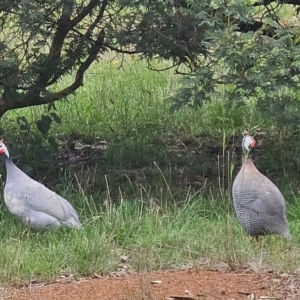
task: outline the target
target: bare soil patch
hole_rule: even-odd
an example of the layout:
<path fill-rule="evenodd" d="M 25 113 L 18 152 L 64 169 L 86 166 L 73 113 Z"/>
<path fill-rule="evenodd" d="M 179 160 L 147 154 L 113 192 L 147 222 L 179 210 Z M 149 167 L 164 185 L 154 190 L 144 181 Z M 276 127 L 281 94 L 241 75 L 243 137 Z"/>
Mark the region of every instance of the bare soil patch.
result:
<path fill-rule="evenodd" d="M 62 281 L 48 284 L 33 285 L 19 288 L 2 289 L 0 299 L 21 300 L 50 300 L 63 299 L 82 300 L 106 299 L 109 300 L 144 300 L 177 299 L 175 300 L 210 299 L 232 300 L 241 299 L 262 299 L 266 300 L 271 299 L 300 299 L 300 275 L 279 274 L 271 271 L 266 271 L 259 273 L 249 270 L 241 270 L 233 272 L 225 272 L 206 270 L 186 269 L 188 270 L 176 270 L 160 271 L 148 273 L 136 273 L 119 276 L 115 276 L 111 275 L 106 277 L 85 279 L 64 283 Z"/>

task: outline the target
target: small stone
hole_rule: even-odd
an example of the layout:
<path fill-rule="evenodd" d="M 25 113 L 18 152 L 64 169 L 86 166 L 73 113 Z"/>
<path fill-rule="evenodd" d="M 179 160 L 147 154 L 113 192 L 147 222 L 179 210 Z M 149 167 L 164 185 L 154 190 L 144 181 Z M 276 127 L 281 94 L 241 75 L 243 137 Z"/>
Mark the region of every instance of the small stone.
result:
<path fill-rule="evenodd" d="M 153 284 L 160 284 L 163 282 L 160 280 L 154 280 L 149 283 Z"/>

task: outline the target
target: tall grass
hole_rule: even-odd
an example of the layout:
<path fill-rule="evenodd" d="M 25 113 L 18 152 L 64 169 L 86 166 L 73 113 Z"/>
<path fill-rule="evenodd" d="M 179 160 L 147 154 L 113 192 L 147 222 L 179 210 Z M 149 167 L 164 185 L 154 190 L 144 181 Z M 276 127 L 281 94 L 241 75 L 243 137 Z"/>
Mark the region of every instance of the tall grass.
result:
<path fill-rule="evenodd" d="M 286 244 L 280 237 L 274 236 L 261 238 L 259 245 L 249 240 L 232 214 L 222 207 L 210 206 L 208 199 L 198 198 L 181 206 L 175 205 L 162 207 L 157 204 L 149 204 L 138 199 L 117 204 L 104 204 L 97 208 L 97 213 L 92 215 L 80 210 L 80 198 L 77 203 L 83 224 L 82 230 L 70 230 L 66 229 L 49 232 L 34 232 L 24 228 L 21 224 L 2 209 L 0 232 L 1 244 L 1 257 L 0 282 L 8 284 L 28 283 L 39 280 L 52 280 L 59 275 L 71 275 L 75 278 L 97 274 L 105 274 L 118 270 L 123 255 L 128 256 L 127 267 L 132 270 L 147 271 L 165 268 L 192 267 L 210 267 L 225 263 L 230 270 L 244 266 L 257 269 L 267 266 L 286 272 L 293 271 L 300 261 L 300 256 L 297 250 L 299 239 L 297 221 L 291 223 L 291 229 L 295 237 L 294 241 L 290 244 Z M 89 206 L 96 206 L 93 202 Z"/>
<path fill-rule="evenodd" d="M 218 99 L 207 104 L 203 110 L 197 110 L 189 108 L 185 108 L 175 113 L 169 112 L 170 104 L 166 99 L 174 94 L 180 86 L 179 75 L 175 75 L 173 69 L 162 72 L 155 72 L 147 69 L 146 63 L 136 58 L 123 60 L 108 56 L 99 63 L 95 63 L 85 76 L 84 86 L 80 88 L 76 94 L 56 103 L 57 113 L 62 120 L 62 124 L 54 124 L 51 131 L 56 135 L 69 133 L 73 131 L 86 136 L 99 136 L 105 138 L 125 139 L 121 142 L 126 143 L 125 138 L 138 138 L 135 144 L 143 144 L 143 139 L 163 133 L 172 133 L 179 132 L 189 135 L 203 132 L 218 137 L 228 136 L 245 127 L 252 127 L 254 111 L 248 107 L 238 106 L 228 109 L 223 103 L 222 99 Z M 43 113 L 48 114 L 48 106 L 38 106 L 10 111 L 0 120 L 1 130 L 8 131 L 16 118 L 23 115 L 31 122 L 35 122 Z M 73 78 L 66 77 L 62 82 L 57 84 L 57 88 L 69 84 Z M 153 65 L 161 68 L 169 66 L 168 62 L 158 61 Z M 255 124 L 260 122 L 256 115 Z"/>

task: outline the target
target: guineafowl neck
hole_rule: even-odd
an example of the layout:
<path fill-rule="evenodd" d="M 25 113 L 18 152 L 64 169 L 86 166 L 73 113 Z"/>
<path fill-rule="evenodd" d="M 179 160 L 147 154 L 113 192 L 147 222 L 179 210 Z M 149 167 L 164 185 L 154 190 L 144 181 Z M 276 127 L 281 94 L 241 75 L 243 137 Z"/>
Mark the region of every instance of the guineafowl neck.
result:
<path fill-rule="evenodd" d="M 3 159 L 6 165 L 14 165 L 14 164 L 10 158 L 5 156 Z"/>
<path fill-rule="evenodd" d="M 0 159 L 5 165 L 9 159 L 6 155 L 0 155 Z"/>
<path fill-rule="evenodd" d="M 249 152 L 245 152 L 243 154 L 242 161 L 243 165 L 248 159 L 249 157 L 250 159 Z"/>
<path fill-rule="evenodd" d="M 8 174 L 10 173 L 17 172 L 21 172 L 23 173 L 13 162 L 10 158 L 6 157 L 4 161 L 6 166 L 6 169 Z"/>

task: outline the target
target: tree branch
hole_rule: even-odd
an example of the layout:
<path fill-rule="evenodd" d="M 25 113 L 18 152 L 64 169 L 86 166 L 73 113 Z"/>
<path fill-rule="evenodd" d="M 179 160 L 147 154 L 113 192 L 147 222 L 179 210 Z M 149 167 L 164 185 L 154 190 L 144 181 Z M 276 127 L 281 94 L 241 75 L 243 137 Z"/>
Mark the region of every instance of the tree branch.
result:
<path fill-rule="evenodd" d="M 251 31 L 255 32 L 263 27 L 264 23 L 259 21 L 253 20 L 253 22 L 252 24 L 241 21 L 239 21 L 237 25 L 239 29 L 238 31 L 245 33 L 247 32 L 251 32 Z M 262 31 L 263 35 L 270 37 L 273 37 L 275 34 L 275 28 L 268 28 L 270 29 L 265 29 Z"/>
<path fill-rule="evenodd" d="M 84 7 L 78 15 L 70 21 L 70 26 L 73 27 L 74 27 L 79 23 L 90 13 L 91 13 L 95 6 L 100 5 L 99 0 L 93 0 L 85 7 Z M 102 6 L 103 8 L 103 5 Z"/>
<path fill-rule="evenodd" d="M 80 65 L 76 73 L 75 80 L 71 85 L 64 89 L 56 93 L 50 94 L 52 95 L 42 96 L 35 90 L 29 90 L 25 95 L 20 93 L 14 93 L 14 101 L 8 102 L 4 101 L 3 97 L 0 98 L 0 117 L 7 111 L 13 109 L 21 108 L 29 106 L 46 104 L 54 102 L 63 98 L 75 92 L 83 83 L 83 77 L 85 72 L 95 60 L 100 50 L 103 46 L 104 34 L 104 29 L 99 34 L 93 46 L 89 50 L 88 56 L 84 62 Z M 107 3 L 107 0 L 103 1 Z"/>
<path fill-rule="evenodd" d="M 120 49 L 116 47 L 112 46 L 109 44 L 104 43 L 103 45 L 107 48 L 111 50 L 115 51 L 119 53 L 128 54 L 136 54 L 140 53 L 140 51 L 132 50 L 128 50 Z"/>
<path fill-rule="evenodd" d="M 27 92 L 24 93 L 13 91 L 13 94 L 9 93 L 3 94 L 2 98 L 0 98 L 0 117 L 7 111 L 11 109 L 23 108 L 24 107 L 36 105 L 40 105 L 54 102 L 67 96 L 75 92 L 83 83 L 84 74 L 85 72 L 95 60 L 98 54 L 104 46 L 104 41 L 105 33 L 103 28 L 97 36 L 97 40 L 90 40 L 92 44 L 88 50 L 87 57 L 80 65 L 77 70 L 74 81 L 73 83 L 64 89 L 56 93 L 48 94 L 42 97 L 41 92 L 48 84 L 49 79 L 51 75 L 45 75 L 41 73 L 35 84 L 30 87 Z M 48 57 L 48 62 L 45 68 L 61 55 L 61 52 L 63 48 L 63 44 L 68 33 L 72 28 L 75 23 L 70 22 L 70 18 L 72 10 L 70 6 L 65 3 L 65 5 L 59 20 L 58 25 L 50 50 Z M 100 22 L 104 15 L 105 10 L 108 4 L 108 0 L 103 0 L 100 9 L 98 16 L 87 30 L 83 37 L 88 38 L 91 34 L 98 23 Z M 5 100 L 5 94 L 10 101 Z M 99 5 L 99 1 L 95 2 Z"/>
<path fill-rule="evenodd" d="M 48 69 L 48 65 L 52 65 L 54 61 L 60 57 L 64 42 L 68 33 L 72 27 L 70 25 L 70 18 L 72 13 L 72 9 L 71 5 L 69 1 L 65 1 L 65 3 L 59 21 L 58 19 L 58 24 L 57 29 L 53 38 L 48 57 L 48 60 L 43 69 L 43 71 Z M 32 89 L 40 89 L 44 88 L 52 75 L 50 72 L 42 72 L 39 76 L 35 83 L 32 87 Z"/>

